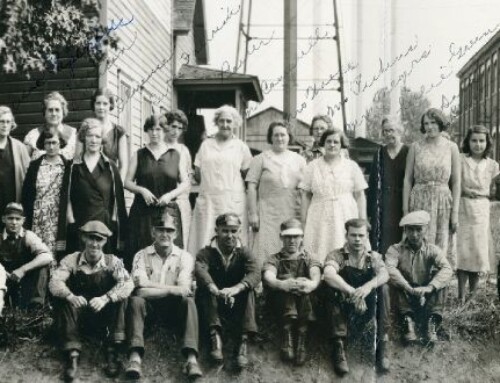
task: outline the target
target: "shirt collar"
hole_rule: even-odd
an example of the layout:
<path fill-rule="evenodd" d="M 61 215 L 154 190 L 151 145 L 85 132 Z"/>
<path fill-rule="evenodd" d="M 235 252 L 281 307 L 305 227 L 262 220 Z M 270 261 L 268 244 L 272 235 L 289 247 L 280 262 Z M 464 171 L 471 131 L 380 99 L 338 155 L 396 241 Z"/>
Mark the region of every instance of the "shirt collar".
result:
<path fill-rule="evenodd" d="M 85 252 L 84 250 L 81 254 L 78 264 L 78 266 L 87 265 L 91 266 L 90 265 L 85 256 Z M 102 253 L 101 257 L 97 263 L 91 267 L 97 268 L 95 267 L 106 267 L 106 265 L 104 253 Z"/>
<path fill-rule="evenodd" d="M 304 246 L 301 246 L 301 247 L 297 253 L 296 252 L 297 258 L 298 259 L 303 259 L 307 258 L 307 254 L 305 249 Z M 290 254 L 286 253 L 282 248 L 279 253 L 280 258 L 287 259 L 285 258 L 290 257 Z"/>
<path fill-rule="evenodd" d="M 20 233 L 15 234 L 15 238 L 23 238 L 25 235 L 25 229 L 23 228 L 21 228 L 19 232 Z M 6 229 L 4 228 L 2 237 L 4 241 L 8 236 Z"/>
<path fill-rule="evenodd" d="M 425 237 L 423 240 L 423 242 L 421 248 L 415 251 L 410 245 L 409 246 L 408 240 L 406 237 L 401 243 L 402 245 L 410 251 L 413 252 L 418 252 L 423 250 L 427 248 L 428 243 Z"/>
<path fill-rule="evenodd" d="M 100 154 L 100 158 L 98 164 L 102 162 L 103 163 L 107 165 L 110 163 L 110 159 L 101 151 Z M 82 164 L 83 162 L 83 157 L 84 153 L 82 153 L 79 157 L 74 159 L 73 162 L 75 164 Z"/>
<path fill-rule="evenodd" d="M 210 246 L 218 251 L 220 255 L 224 256 L 223 252 L 222 252 L 218 246 L 217 239 L 217 237 L 215 237 L 211 240 L 210 245 Z M 240 240 L 238 238 L 237 243 L 231 254 L 234 254 L 235 250 L 241 248 L 242 246 L 242 244 Z"/>
<path fill-rule="evenodd" d="M 61 155 L 58 155 L 56 161 L 52 163 L 51 161 L 50 163 L 52 165 L 64 165 L 64 161 Z M 49 163 L 46 159 L 46 155 L 44 155 L 42 160 L 42 164 L 44 164 Z"/>
<path fill-rule="evenodd" d="M 179 153 L 180 151 L 180 143 L 177 142 L 173 143 L 169 143 L 165 142 L 167 152 L 169 149 L 173 149 L 178 151 Z"/>
<path fill-rule="evenodd" d="M 171 253 L 167 256 L 167 258 L 173 256 L 179 256 L 181 255 L 183 250 L 177 246 L 173 244 Z M 146 246 L 145 253 L 151 256 L 156 256 L 161 257 L 157 252 L 154 246 L 155 245 L 151 245 L 147 247 Z"/>
<path fill-rule="evenodd" d="M 342 249 L 342 253 L 345 254 L 349 255 L 350 253 L 348 243 L 345 243 Z M 363 251 L 362 257 L 367 256 L 368 256 L 370 252 L 369 251 L 365 245 L 364 253 Z"/>

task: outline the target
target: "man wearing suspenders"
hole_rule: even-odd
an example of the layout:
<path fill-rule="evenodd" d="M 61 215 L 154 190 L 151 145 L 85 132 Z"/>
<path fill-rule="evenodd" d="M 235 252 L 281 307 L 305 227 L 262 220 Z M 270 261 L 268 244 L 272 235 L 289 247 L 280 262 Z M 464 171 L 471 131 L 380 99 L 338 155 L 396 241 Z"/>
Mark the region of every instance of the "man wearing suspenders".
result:
<path fill-rule="evenodd" d="M 366 244 L 368 237 L 369 223 L 362 219 L 351 219 L 345 223 L 347 242 L 345 246 L 330 253 L 325 260 L 324 277 L 327 287 L 329 315 L 332 331 L 334 368 L 339 375 L 343 375 L 349 372 L 344 347 L 349 328 L 355 328 L 359 333 L 367 323 L 376 321 L 376 360 L 377 366 L 381 372 L 389 371 L 389 361 L 386 355 L 387 342 L 389 296 L 387 283 L 389 276 L 381 255 L 367 249 Z"/>
<path fill-rule="evenodd" d="M 84 252 L 76 252 L 68 255 L 62 259 L 60 264 L 53 274 L 49 284 L 50 291 L 56 299 L 55 305 L 59 319 L 60 337 L 63 349 L 67 355 L 67 363 L 65 371 L 65 381 L 71 381 L 76 378 L 81 344 L 79 323 L 83 320 L 88 324 L 92 323 L 92 331 L 99 329 L 109 334 L 107 353 L 106 374 L 111 377 L 117 376 L 119 372 L 119 364 L 117 360 L 117 346 L 125 340 L 124 324 L 119 319 L 123 310 L 122 305 L 133 290 L 134 286 L 123 264 L 122 260 L 111 254 L 104 254 L 102 250 L 107 240 L 112 234 L 105 224 L 99 221 L 89 221 L 79 229 L 84 248 Z"/>

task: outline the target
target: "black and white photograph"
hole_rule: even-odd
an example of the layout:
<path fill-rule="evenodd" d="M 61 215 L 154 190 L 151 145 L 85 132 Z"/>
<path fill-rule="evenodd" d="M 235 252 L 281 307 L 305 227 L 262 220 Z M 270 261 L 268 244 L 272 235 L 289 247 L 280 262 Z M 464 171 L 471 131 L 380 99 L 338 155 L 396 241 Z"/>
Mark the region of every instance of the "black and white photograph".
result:
<path fill-rule="evenodd" d="M 309 383 L 343 382 L 347 383 L 500 382 L 500 0 L 0 0 L 0 383 L 104 382 Z"/>

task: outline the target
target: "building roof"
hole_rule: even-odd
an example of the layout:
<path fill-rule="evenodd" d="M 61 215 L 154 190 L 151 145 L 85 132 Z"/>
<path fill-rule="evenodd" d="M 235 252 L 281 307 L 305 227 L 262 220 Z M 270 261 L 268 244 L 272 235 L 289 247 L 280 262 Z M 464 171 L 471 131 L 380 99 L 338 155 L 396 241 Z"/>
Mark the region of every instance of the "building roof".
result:
<path fill-rule="evenodd" d="M 247 121 L 249 121 L 263 114 L 269 113 L 270 111 L 274 111 L 283 115 L 283 111 L 273 106 L 271 106 L 258 112 L 254 114 L 247 118 Z M 300 119 L 296 118 L 295 120 L 300 124 L 309 129 L 309 124 Z"/>
<path fill-rule="evenodd" d="M 485 53 L 489 51 L 491 47 L 500 42 L 500 30 L 498 30 L 464 65 L 457 73 L 457 77 L 459 78 L 467 72 L 478 60 Z M 477 37 L 479 40 L 481 36 L 485 36 L 484 34 Z"/>
<path fill-rule="evenodd" d="M 193 85 L 206 85 L 210 86 L 217 85 L 227 85 L 232 86 L 236 85 L 241 86 L 247 99 L 258 102 L 263 102 L 263 95 L 259 80 L 257 76 L 226 71 L 198 66 L 184 64 L 180 69 L 173 82 L 174 86 L 179 87 Z"/>

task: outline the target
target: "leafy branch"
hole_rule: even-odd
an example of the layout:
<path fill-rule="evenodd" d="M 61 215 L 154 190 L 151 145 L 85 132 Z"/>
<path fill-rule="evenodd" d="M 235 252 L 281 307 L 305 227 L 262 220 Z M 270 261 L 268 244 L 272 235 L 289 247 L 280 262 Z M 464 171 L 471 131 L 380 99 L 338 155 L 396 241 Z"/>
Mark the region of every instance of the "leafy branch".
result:
<path fill-rule="evenodd" d="M 57 71 L 57 60 L 70 50 L 79 52 L 79 57 L 83 56 L 97 63 L 104 59 L 109 48 L 116 49 L 118 44 L 118 40 L 108 27 L 99 24 L 99 12 L 100 8 L 98 0 L 0 0 L 0 71 L 7 73 L 22 73 L 29 77 L 29 73 L 35 71 Z"/>

